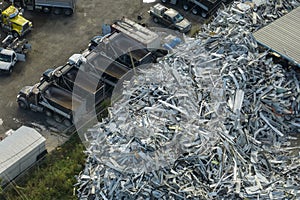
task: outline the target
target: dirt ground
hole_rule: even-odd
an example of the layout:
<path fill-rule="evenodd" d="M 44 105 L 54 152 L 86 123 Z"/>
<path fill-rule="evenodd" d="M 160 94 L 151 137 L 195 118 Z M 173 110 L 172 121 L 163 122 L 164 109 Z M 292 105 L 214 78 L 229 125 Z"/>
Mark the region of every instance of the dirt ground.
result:
<path fill-rule="evenodd" d="M 137 20 L 138 15 L 142 16 L 142 22 L 150 26 L 155 26 L 149 17 L 147 12 L 154 3 L 146 4 L 141 0 L 117 0 L 113 1 L 107 0 L 77 0 L 75 13 L 70 17 L 66 17 L 62 15 L 46 14 L 37 12 L 25 11 L 24 16 L 33 22 L 34 29 L 28 34 L 25 37 L 32 46 L 32 50 L 28 54 L 26 58 L 26 62 L 19 63 L 15 66 L 14 71 L 11 75 L 0 75 L 0 137 L 4 137 L 7 130 L 12 129 L 16 129 L 22 125 L 27 125 L 35 127 L 47 138 L 46 144 L 49 152 L 51 150 L 66 140 L 67 136 L 56 132 L 53 128 L 49 131 L 49 125 L 46 118 L 43 114 L 19 109 L 16 100 L 17 93 L 23 86 L 32 85 L 38 82 L 42 73 L 47 69 L 56 67 L 64 64 L 73 53 L 78 53 L 84 50 L 87 46 L 89 41 L 92 37 L 101 33 L 101 25 L 105 23 L 107 24 L 111 23 L 115 20 L 125 16 L 133 20 Z M 199 16 L 195 16 L 189 13 L 185 13 L 180 9 L 182 14 L 193 22 L 196 27 L 204 20 Z M 6 36 L 2 32 L 1 37 Z"/>

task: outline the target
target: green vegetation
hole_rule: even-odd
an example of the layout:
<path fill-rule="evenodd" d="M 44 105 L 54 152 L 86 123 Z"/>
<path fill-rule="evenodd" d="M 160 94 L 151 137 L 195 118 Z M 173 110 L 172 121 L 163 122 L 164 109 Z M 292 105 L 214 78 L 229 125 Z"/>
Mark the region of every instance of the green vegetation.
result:
<path fill-rule="evenodd" d="M 74 176 L 78 174 L 83 168 L 86 158 L 83 152 L 84 148 L 77 134 L 73 134 L 69 141 L 68 141 L 60 147 L 56 148 L 56 150 L 47 155 L 43 161 L 32 169 L 31 169 L 24 175 L 17 179 L 15 183 L 10 185 L 1 192 L 0 189 L 0 199 L 15 200 L 23 199 L 34 200 L 46 200 L 51 199 L 60 200 L 68 200 L 77 199 L 77 197 L 73 195 L 73 185 L 77 182 Z"/>

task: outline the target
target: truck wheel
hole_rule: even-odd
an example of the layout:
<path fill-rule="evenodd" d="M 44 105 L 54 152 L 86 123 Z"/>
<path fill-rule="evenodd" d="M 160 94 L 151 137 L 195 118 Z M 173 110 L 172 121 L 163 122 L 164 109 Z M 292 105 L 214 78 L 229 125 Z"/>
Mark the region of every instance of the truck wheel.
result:
<path fill-rule="evenodd" d="M 55 121 L 61 123 L 62 122 L 62 118 L 57 114 L 54 114 L 53 117 Z"/>
<path fill-rule="evenodd" d="M 51 9 L 52 8 L 47 7 L 43 7 L 43 9 L 42 9 L 44 13 L 50 13 Z"/>
<path fill-rule="evenodd" d="M 66 119 L 63 121 L 63 122 L 66 127 L 70 127 L 72 124 L 70 120 Z"/>
<path fill-rule="evenodd" d="M 207 16 L 207 13 L 205 12 L 201 12 L 201 16 L 204 18 L 208 17 Z"/>
<path fill-rule="evenodd" d="M 51 117 L 52 115 L 52 111 L 51 111 L 47 109 L 45 111 L 46 116 Z"/>
<path fill-rule="evenodd" d="M 18 32 L 14 31 L 12 31 L 12 34 L 14 38 L 18 38 L 19 36 Z"/>
<path fill-rule="evenodd" d="M 183 5 L 183 10 L 188 11 L 189 10 L 189 6 L 186 4 Z"/>
<path fill-rule="evenodd" d="M 56 15 L 60 15 L 62 13 L 62 9 L 60 8 L 54 8 L 53 13 Z"/>
<path fill-rule="evenodd" d="M 64 9 L 63 13 L 64 11 L 64 15 L 69 16 L 73 14 L 73 10 L 71 9 Z"/>
<path fill-rule="evenodd" d="M 153 20 L 155 23 L 158 23 L 158 18 L 156 17 L 154 17 Z"/>
<path fill-rule="evenodd" d="M 199 14 L 199 10 L 196 8 L 194 8 L 193 7 L 192 12 L 194 15 L 198 15 Z"/>
<path fill-rule="evenodd" d="M 10 67 L 8 71 L 9 74 L 12 74 L 13 71 L 13 67 Z"/>
<path fill-rule="evenodd" d="M 28 105 L 27 101 L 23 98 L 19 98 L 21 99 L 17 99 L 19 100 L 17 101 L 20 108 L 25 109 L 25 110 L 28 109 Z"/>

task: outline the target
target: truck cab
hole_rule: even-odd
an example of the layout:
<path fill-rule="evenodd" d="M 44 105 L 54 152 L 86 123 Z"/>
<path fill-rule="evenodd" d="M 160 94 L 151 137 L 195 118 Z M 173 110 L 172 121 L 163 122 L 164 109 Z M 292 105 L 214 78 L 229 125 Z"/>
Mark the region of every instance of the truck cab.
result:
<path fill-rule="evenodd" d="M 30 109 L 30 104 L 36 105 L 38 104 L 39 94 L 38 85 L 40 84 L 36 84 L 33 86 L 24 86 L 19 92 L 17 96 L 17 102 L 20 108 L 25 109 Z"/>
<path fill-rule="evenodd" d="M 7 72 L 11 74 L 13 70 L 13 68 L 17 61 L 17 54 L 12 50 L 0 48 L 0 71 Z"/>
<path fill-rule="evenodd" d="M 12 5 L 11 5 L 3 11 L 1 11 L 1 24 L 2 28 L 7 30 L 7 31 L 11 32 L 14 37 L 18 37 L 23 36 L 32 29 L 32 22 L 31 22 L 23 17 L 20 13 L 18 9 Z"/>
<path fill-rule="evenodd" d="M 17 102 L 20 108 L 25 109 L 29 109 L 35 112 L 44 112 L 48 116 L 52 116 L 58 122 L 64 122 L 67 126 L 71 125 L 73 120 L 73 112 L 77 111 L 79 107 L 84 106 L 84 101 L 77 96 L 73 94 L 69 91 L 54 84 L 51 82 L 43 81 L 32 86 L 26 86 L 22 88 L 19 92 L 17 96 Z"/>

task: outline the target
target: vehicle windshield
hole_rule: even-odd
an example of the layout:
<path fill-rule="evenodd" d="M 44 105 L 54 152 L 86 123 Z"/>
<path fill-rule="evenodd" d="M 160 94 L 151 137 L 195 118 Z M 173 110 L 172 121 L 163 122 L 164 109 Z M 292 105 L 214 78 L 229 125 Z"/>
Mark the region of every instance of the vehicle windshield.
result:
<path fill-rule="evenodd" d="M 182 15 L 178 13 L 173 19 L 173 21 L 177 23 L 183 20 L 183 16 Z"/>
<path fill-rule="evenodd" d="M 0 61 L 7 62 L 11 62 L 11 55 L 0 54 Z"/>
<path fill-rule="evenodd" d="M 15 8 L 13 12 L 13 13 L 10 14 L 9 17 L 11 19 L 15 17 L 19 14 L 19 10 Z"/>

